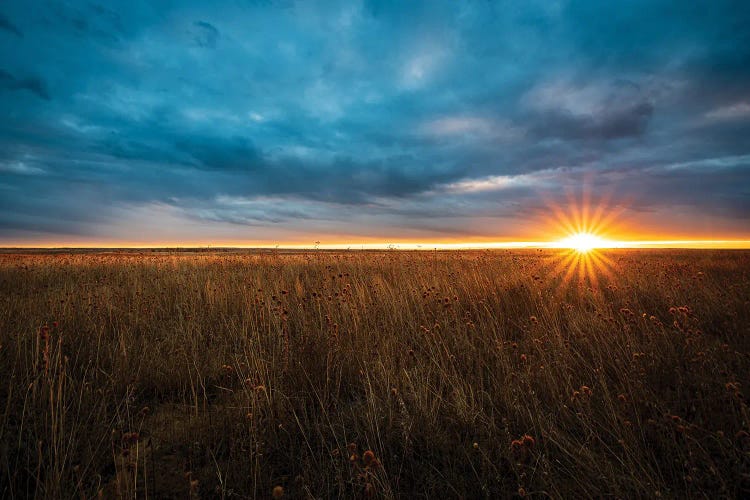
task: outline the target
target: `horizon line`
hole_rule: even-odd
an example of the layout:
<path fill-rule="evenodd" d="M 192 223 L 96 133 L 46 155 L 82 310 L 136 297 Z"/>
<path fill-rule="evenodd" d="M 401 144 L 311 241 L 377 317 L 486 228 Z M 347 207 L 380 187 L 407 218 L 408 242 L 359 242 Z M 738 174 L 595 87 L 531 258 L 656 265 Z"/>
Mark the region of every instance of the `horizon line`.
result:
<path fill-rule="evenodd" d="M 562 241 L 508 241 L 504 242 L 469 242 L 455 243 L 419 242 L 361 243 L 279 244 L 260 243 L 256 244 L 235 243 L 217 244 L 192 242 L 181 244 L 174 243 L 146 244 L 123 243 L 119 244 L 92 244 L 74 245 L 66 244 L 30 245 L 25 244 L 0 246 L 0 250 L 43 250 L 150 249 L 254 249 L 305 250 L 470 250 L 493 249 L 563 249 L 571 247 Z M 669 240 L 605 240 L 596 246 L 597 249 L 646 249 L 651 248 L 670 249 L 750 249 L 750 239 L 671 239 Z"/>

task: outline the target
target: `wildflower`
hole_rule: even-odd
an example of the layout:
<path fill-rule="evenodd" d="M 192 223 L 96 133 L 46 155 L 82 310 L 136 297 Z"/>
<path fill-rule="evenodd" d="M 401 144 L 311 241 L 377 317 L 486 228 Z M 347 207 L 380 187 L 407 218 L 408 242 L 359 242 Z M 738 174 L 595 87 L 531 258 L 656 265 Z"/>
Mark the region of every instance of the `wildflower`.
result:
<path fill-rule="evenodd" d="M 362 458 L 363 458 L 363 463 L 367 466 L 371 464 L 375 458 L 375 454 L 372 450 L 369 450 L 365 451 Z"/>
<path fill-rule="evenodd" d="M 511 445 L 511 450 L 515 452 L 519 451 L 523 448 L 523 444 L 522 440 L 518 439 L 514 440 L 512 440 Z"/>
<path fill-rule="evenodd" d="M 527 493 L 523 487 L 519 487 L 518 490 L 518 495 L 523 498 L 525 497 Z"/>
<path fill-rule="evenodd" d="M 727 382 L 725 385 L 726 390 L 733 393 L 735 396 L 739 396 L 741 394 L 739 390 L 740 386 L 741 385 L 737 382 Z"/>
<path fill-rule="evenodd" d="M 526 434 L 517 439 L 513 440 L 511 443 L 511 450 L 515 457 L 519 459 L 524 459 L 528 458 L 530 451 L 534 448 L 535 444 L 535 440 L 531 435 Z"/>
<path fill-rule="evenodd" d="M 273 488 L 272 493 L 272 497 L 275 499 L 279 499 L 283 497 L 284 495 L 284 489 L 282 486 L 278 485 Z"/>
<path fill-rule="evenodd" d="M 528 435 L 523 435 L 522 438 L 522 442 L 523 446 L 525 446 L 529 448 L 533 448 L 535 445 L 535 440 L 532 436 Z"/>
<path fill-rule="evenodd" d="M 473 443 L 473 448 L 476 450 L 480 449 L 479 448 L 479 444 L 476 442 Z"/>
<path fill-rule="evenodd" d="M 139 434 L 136 432 L 130 432 L 128 433 L 124 433 L 122 437 L 122 441 L 125 446 L 132 444 L 137 443 L 139 439 Z"/>

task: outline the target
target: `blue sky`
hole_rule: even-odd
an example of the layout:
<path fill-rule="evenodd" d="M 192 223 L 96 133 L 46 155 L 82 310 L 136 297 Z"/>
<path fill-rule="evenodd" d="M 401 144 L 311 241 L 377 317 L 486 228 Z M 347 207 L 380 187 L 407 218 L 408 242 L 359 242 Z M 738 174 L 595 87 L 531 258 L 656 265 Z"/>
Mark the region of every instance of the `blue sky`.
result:
<path fill-rule="evenodd" d="M 622 1 L 417 2 L 341 1 L 124 2 L 7 0 L 0 5 L 0 244 L 127 242 L 190 242 L 433 241 L 545 239 L 538 231 L 554 206 L 565 210 L 571 200 L 607 204 L 630 233 L 649 236 L 750 237 L 750 6 L 747 2 Z"/>

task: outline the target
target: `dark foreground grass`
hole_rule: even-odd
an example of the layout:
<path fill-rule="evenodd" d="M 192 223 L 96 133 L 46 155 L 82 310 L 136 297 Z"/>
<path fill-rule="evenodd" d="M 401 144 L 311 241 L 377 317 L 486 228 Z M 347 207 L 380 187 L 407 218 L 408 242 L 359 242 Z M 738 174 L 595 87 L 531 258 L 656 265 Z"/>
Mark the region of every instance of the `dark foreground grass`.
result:
<path fill-rule="evenodd" d="M 721 251 L 609 251 L 586 263 L 552 252 L 258 253 L 0 254 L 0 498 L 201 498 L 464 497 L 738 497 L 750 495 L 750 417 L 744 395 L 750 387 L 750 253 Z"/>

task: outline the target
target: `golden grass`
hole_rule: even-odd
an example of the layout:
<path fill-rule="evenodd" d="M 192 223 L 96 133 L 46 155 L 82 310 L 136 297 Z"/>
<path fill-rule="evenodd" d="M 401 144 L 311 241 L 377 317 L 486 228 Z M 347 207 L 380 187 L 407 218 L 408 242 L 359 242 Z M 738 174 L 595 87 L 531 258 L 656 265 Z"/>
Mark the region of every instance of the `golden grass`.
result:
<path fill-rule="evenodd" d="M 467 497 L 548 496 L 557 497 L 737 497 L 750 494 L 750 417 L 743 393 L 750 381 L 750 253 L 734 251 L 619 251 L 602 252 L 607 264 L 593 275 L 560 269 L 564 257 L 554 251 L 230 253 L 82 253 L 0 254 L 0 498 L 142 498 Z"/>

